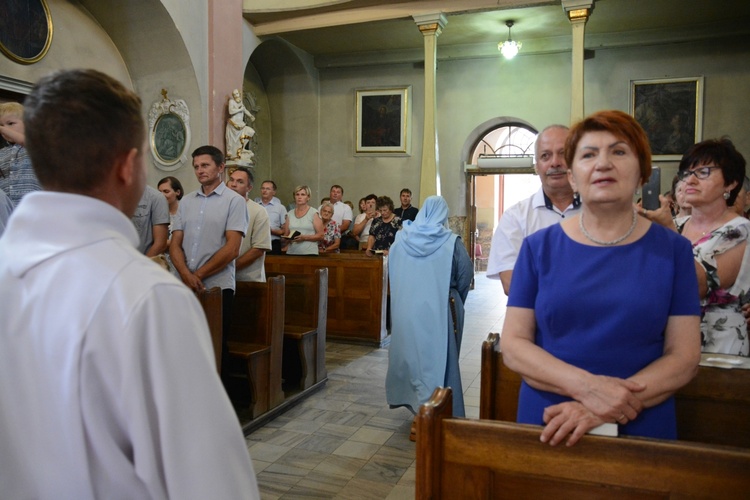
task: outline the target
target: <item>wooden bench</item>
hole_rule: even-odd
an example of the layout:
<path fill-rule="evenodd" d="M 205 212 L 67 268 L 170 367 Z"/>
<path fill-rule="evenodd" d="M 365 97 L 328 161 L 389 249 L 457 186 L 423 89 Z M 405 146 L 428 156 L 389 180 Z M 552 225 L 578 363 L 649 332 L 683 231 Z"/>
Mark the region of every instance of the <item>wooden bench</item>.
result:
<path fill-rule="evenodd" d="M 750 369 L 728 369 L 700 366 L 695 378 L 675 394 L 678 436 L 680 440 L 750 448 Z M 482 346 L 480 397 L 480 418 L 516 422 L 521 377 L 503 364 L 498 333 L 490 333 Z"/>
<path fill-rule="evenodd" d="M 327 306 L 328 272 L 327 268 L 315 269 L 311 274 L 284 273 L 285 285 L 284 346 L 283 378 L 291 384 L 291 390 L 304 390 L 327 378 L 327 372 L 325 366 L 325 351 Z M 277 273 L 270 272 L 267 276 L 273 276 Z"/>
<path fill-rule="evenodd" d="M 641 438 L 585 436 L 573 447 L 560 446 L 552 447 L 539 441 L 541 427 L 497 421 L 452 418 L 451 388 L 437 388 L 429 402 L 420 408 L 417 418 L 417 448 L 416 499 L 466 499 L 525 498 L 587 499 L 700 498 L 745 499 L 750 491 L 750 449 Z"/>
<path fill-rule="evenodd" d="M 222 296 L 222 290 L 218 287 L 214 287 L 197 294 L 196 295 L 202 307 L 208 323 L 210 333 L 216 361 L 217 372 L 221 375 L 222 346 L 223 314 L 222 307 L 223 303 Z"/>
<path fill-rule="evenodd" d="M 678 432 L 679 439 L 685 440 L 750 448 L 750 369 L 728 369 L 700 365 L 698 373 L 693 380 L 675 394 Z M 704 359 L 718 356 L 713 354 L 702 354 Z M 732 357 L 747 362 L 747 358 Z"/>
<path fill-rule="evenodd" d="M 328 268 L 328 282 L 326 335 L 328 339 L 382 346 L 387 344 L 386 311 L 388 283 L 387 257 L 380 256 L 368 257 L 361 252 L 343 252 L 339 254 L 327 254 L 319 256 L 303 256 L 267 255 L 265 263 L 266 274 L 311 274 L 318 268 Z"/>
<path fill-rule="evenodd" d="M 250 394 L 249 411 L 253 419 L 284 402 L 284 394 L 282 388 L 282 355 L 284 312 L 284 276 L 269 278 L 266 283 L 237 282 L 230 330 L 227 345 L 229 357 L 242 361 L 239 376 L 246 378 Z M 229 375 L 237 376 L 238 370 L 231 370 Z"/>

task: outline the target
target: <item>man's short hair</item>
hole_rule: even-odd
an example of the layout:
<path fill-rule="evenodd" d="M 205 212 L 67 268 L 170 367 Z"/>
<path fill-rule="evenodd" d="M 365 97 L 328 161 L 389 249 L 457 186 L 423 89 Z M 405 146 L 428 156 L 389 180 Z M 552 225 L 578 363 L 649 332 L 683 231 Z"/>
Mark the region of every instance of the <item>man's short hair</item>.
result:
<path fill-rule="evenodd" d="M 277 190 L 277 186 L 275 182 L 272 180 L 264 180 L 261 184 L 261 186 L 266 183 L 270 183 L 275 191 Z"/>
<path fill-rule="evenodd" d="M 192 158 L 203 155 L 209 155 L 217 166 L 224 164 L 224 154 L 217 148 L 213 146 L 209 145 L 204 145 L 194 150 L 192 154 Z"/>
<path fill-rule="evenodd" d="M 238 171 L 243 172 L 247 175 L 248 179 L 248 185 L 252 187 L 253 185 L 254 187 L 254 176 L 251 170 L 248 168 L 244 166 L 239 166 L 234 169 L 234 172 Z"/>
<path fill-rule="evenodd" d="M 534 145 L 535 150 L 535 154 L 534 163 L 538 163 L 539 147 L 538 149 L 540 139 L 541 139 L 546 131 L 553 129 L 561 129 L 569 132 L 569 127 L 561 124 L 553 124 L 544 128 L 537 136 Z"/>
<path fill-rule="evenodd" d="M 339 185 L 332 185 L 329 191 L 329 192 L 335 188 L 339 188 L 337 189 L 341 190 L 342 196 L 344 192 L 344 191 L 343 187 Z"/>
<path fill-rule="evenodd" d="M 373 194 L 368 194 L 364 199 L 365 201 L 372 200 L 376 200 L 378 199 L 377 195 Z"/>
<path fill-rule="evenodd" d="M 56 72 L 40 79 L 26 99 L 24 106 L 25 142 L 36 174 L 41 184 L 48 189 L 87 193 L 103 181 L 104 177 L 119 158 L 127 154 L 134 148 L 143 153 L 145 130 L 140 99 L 136 94 L 108 75 L 91 69 L 76 69 Z"/>
<path fill-rule="evenodd" d="M 412 193 L 411 190 L 408 188 L 404 188 L 400 191 L 400 195 L 404 194 L 402 193 L 408 193 L 411 197 Z"/>

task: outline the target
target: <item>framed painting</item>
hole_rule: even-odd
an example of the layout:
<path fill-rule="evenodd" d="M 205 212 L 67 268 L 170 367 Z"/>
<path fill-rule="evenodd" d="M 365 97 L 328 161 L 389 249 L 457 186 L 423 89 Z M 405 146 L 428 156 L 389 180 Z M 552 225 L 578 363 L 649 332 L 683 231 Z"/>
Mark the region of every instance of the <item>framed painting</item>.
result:
<path fill-rule="evenodd" d="M 410 119 L 411 105 L 410 86 L 405 87 L 374 89 L 362 89 L 356 90 L 356 133 L 355 154 L 384 155 L 410 155 Z"/>
<path fill-rule="evenodd" d="M 702 139 L 703 99 L 703 91 L 704 77 L 697 77 L 664 79 L 636 80 L 630 81 L 630 113 L 640 124 L 648 135 L 654 161 L 679 161 L 688 148 Z"/>
<path fill-rule="evenodd" d="M 0 2 L 0 51 L 15 62 L 23 64 L 32 64 L 42 59 L 50 47 L 53 31 L 53 25 L 49 9 L 46 0 L 20 0 L 14 1 Z"/>

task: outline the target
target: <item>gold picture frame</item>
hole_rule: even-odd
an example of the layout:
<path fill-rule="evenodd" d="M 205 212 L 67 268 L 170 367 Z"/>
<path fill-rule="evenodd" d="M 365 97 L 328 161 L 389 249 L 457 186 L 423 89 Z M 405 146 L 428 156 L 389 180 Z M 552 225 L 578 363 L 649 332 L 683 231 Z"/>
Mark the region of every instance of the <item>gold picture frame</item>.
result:
<path fill-rule="evenodd" d="M 410 135 L 411 95 L 411 86 L 370 89 L 357 89 L 355 93 L 356 109 L 355 155 L 385 155 L 406 156 L 410 154 L 411 139 Z"/>
<path fill-rule="evenodd" d="M 47 53 L 51 45 L 53 33 L 53 25 L 51 15 L 46 0 L 28 0 L 24 2 L 0 2 L 0 51 L 15 62 L 28 65 L 40 61 Z"/>
<path fill-rule="evenodd" d="M 639 80 L 631 80 L 630 85 L 630 113 L 641 124 L 649 138 L 653 161 L 679 161 L 688 148 L 702 139 L 703 105 L 703 96 L 704 76 L 695 77 Z"/>

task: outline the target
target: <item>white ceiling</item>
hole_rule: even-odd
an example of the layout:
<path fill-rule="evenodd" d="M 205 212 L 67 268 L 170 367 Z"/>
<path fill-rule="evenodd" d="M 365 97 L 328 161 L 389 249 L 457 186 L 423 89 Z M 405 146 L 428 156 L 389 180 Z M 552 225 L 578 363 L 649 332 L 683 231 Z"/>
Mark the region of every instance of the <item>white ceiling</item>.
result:
<path fill-rule="evenodd" d="M 314 56 L 318 67 L 422 60 L 423 38 L 411 16 L 428 12 L 443 12 L 448 22 L 438 40 L 438 57 L 484 57 L 497 56 L 497 43 L 507 38 L 506 20 L 513 19 L 512 39 L 523 42 L 522 54 L 571 50 L 571 28 L 559 0 L 555 2 L 540 0 L 338 0 L 297 0 L 293 2 L 245 0 L 244 16 L 260 37 L 278 36 Z M 592 14 L 586 26 L 586 49 L 606 47 L 690 41 L 735 35 L 746 44 L 750 33 L 750 0 L 597 0 Z M 310 8 L 303 6 L 320 5 Z"/>

